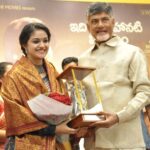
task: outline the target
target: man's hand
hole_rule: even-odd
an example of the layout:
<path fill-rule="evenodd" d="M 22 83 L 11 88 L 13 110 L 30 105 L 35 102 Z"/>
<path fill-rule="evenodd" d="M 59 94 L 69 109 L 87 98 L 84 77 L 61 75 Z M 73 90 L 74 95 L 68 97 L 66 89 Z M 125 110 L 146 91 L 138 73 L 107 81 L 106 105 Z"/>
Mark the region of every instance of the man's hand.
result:
<path fill-rule="evenodd" d="M 93 127 L 108 128 L 119 122 L 119 119 L 117 115 L 115 114 L 108 113 L 104 112 L 99 112 L 98 115 L 103 115 L 105 118 L 105 120 L 103 120 L 97 121 L 91 124 L 90 126 Z"/>

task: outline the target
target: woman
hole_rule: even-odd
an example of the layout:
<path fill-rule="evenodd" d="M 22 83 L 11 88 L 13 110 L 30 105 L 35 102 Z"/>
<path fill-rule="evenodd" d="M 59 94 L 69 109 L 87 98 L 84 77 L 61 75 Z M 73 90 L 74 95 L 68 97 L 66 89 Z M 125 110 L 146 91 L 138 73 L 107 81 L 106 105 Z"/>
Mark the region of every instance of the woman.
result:
<path fill-rule="evenodd" d="M 51 34 L 46 26 L 40 23 L 32 23 L 25 26 L 22 31 L 19 38 L 21 48 L 24 54 L 21 59 L 17 61 L 11 70 L 7 75 L 4 81 L 2 88 L 2 96 L 4 100 L 5 106 L 6 121 L 7 127 L 6 133 L 9 138 L 8 142 L 5 149 L 18 150 L 25 150 L 29 149 L 34 150 L 51 150 L 60 149 L 60 150 L 64 149 L 63 145 L 56 139 L 57 135 L 66 134 L 74 134 L 78 131 L 70 128 L 64 123 L 57 125 L 50 125 L 44 122 L 38 120 L 32 113 L 27 105 L 27 101 L 41 93 L 56 92 L 61 92 L 60 84 L 58 80 L 56 79 L 57 73 L 53 65 L 44 59 L 48 51 Z"/>
<path fill-rule="evenodd" d="M 6 128 L 5 124 L 4 109 L 4 103 L 2 98 L 1 97 L 0 95 L 0 150 L 3 150 L 4 149 L 4 145 L 6 140 L 6 133 L 5 128 Z M 0 62 L 0 88 L 1 90 L 1 86 L 4 78 L 7 73 L 11 68 L 12 67 L 12 63 L 8 62 Z"/>

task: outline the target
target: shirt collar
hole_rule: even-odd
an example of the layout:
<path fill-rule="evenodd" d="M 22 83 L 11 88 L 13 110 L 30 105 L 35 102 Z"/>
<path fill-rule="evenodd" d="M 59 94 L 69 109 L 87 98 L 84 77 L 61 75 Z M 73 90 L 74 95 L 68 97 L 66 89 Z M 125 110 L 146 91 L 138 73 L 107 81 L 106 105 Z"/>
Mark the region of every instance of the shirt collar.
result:
<path fill-rule="evenodd" d="M 111 39 L 105 42 L 100 45 L 97 43 L 95 43 L 95 46 L 94 44 L 91 50 L 93 51 L 97 49 L 102 45 L 106 45 L 112 47 L 116 47 L 118 44 L 118 42 L 120 39 L 121 38 L 115 35 L 113 35 Z"/>

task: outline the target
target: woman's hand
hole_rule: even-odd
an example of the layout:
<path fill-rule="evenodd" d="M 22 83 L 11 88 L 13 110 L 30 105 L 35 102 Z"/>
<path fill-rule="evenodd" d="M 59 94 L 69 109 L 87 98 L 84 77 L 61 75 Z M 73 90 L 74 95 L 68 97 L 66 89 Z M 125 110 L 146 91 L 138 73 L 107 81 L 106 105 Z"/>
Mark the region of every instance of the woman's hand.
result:
<path fill-rule="evenodd" d="M 76 134 L 78 130 L 79 129 L 74 129 L 67 126 L 67 122 L 68 124 L 67 120 L 66 122 L 64 122 L 56 126 L 56 128 L 55 133 L 58 134 Z"/>
<path fill-rule="evenodd" d="M 6 137 L 6 131 L 4 129 L 0 129 L 0 141 L 5 141 Z"/>
<path fill-rule="evenodd" d="M 75 135 L 77 138 L 85 137 L 89 137 L 93 135 L 95 132 L 95 128 L 83 127 L 81 129 L 80 127 Z"/>
<path fill-rule="evenodd" d="M 91 124 L 90 126 L 93 127 L 108 128 L 119 122 L 119 118 L 118 118 L 117 114 L 108 113 L 104 112 L 99 112 L 98 115 L 103 115 L 105 119 L 103 120 L 97 121 Z"/>

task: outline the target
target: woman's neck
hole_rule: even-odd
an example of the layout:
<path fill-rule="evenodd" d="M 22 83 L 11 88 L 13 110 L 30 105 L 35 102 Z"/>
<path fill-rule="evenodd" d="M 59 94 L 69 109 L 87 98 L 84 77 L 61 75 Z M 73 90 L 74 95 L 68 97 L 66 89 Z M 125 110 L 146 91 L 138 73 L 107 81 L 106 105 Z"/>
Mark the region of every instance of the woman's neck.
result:
<path fill-rule="evenodd" d="M 33 63 L 31 64 L 38 65 L 43 65 L 43 59 L 33 59 L 29 57 L 26 57 Z"/>

